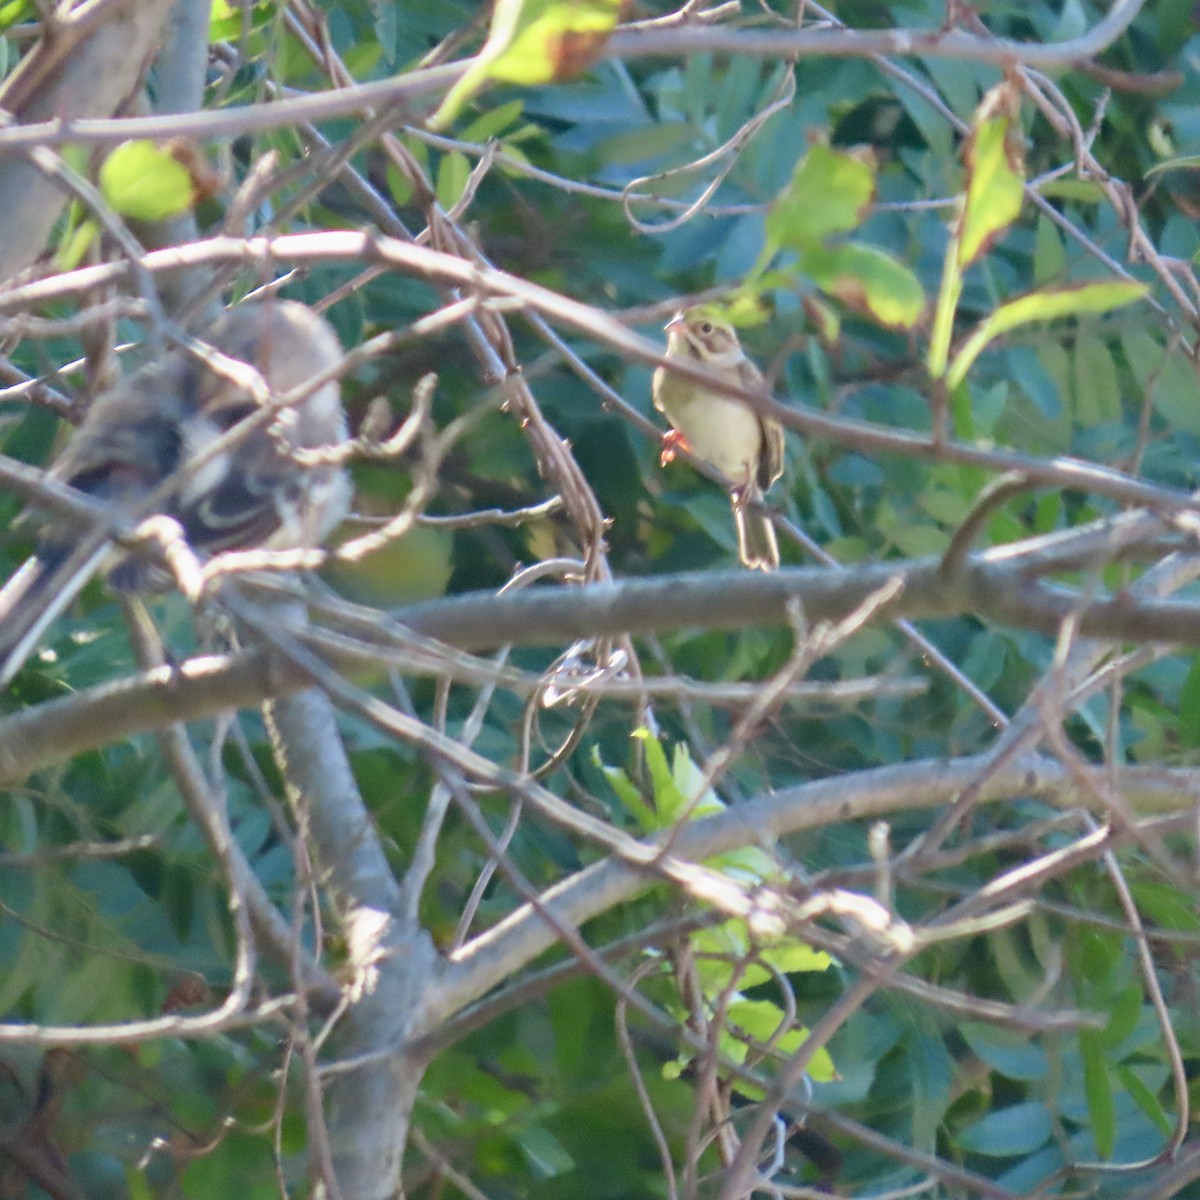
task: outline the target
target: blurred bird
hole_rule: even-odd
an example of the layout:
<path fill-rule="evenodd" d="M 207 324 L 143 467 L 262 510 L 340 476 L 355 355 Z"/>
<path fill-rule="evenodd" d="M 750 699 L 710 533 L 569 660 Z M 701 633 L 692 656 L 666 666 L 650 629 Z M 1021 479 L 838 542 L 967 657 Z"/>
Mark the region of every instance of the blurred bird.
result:
<path fill-rule="evenodd" d="M 735 481 L 731 496 L 741 562 L 748 567 L 769 570 L 779 566 L 779 549 L 771 520 L 752 507 L 782 474 L 784 463 L 784 430 L 777 421 L 759 414 L 738 398 L 709 390 L 660 366 L 653 375 L 652 390 L 655 407 L 666 416 L 674 428 L 664 436 L 661 462 L 666 466 L 681 445 Z M 760 372 L 744 353 L 732 324 L 702 305 L 679 312 L 665 327 L 668 337 L 667 358 L 702 363 L 736 386 L 748 390 L 762 390 L 765 384 Z"/>
<path fill-rule="evenodd" d="M 140 369 L 113 390 L 98 397 L 48 474 L 138 522 L 157 513 L 176 520 L 189 546 L 202 557 L 233 549 L 316 547 L 350 508 L 351 484 L 341 464 L 298 461 L 294 451 L 333 446 L 348 438 L 337 380 L 329 380 L 224 447 L 213 449 L 218 439 L 261 408 L 250 389 L 188 351 L 178 350 Z M 133 591 L 162 586 L 169 576 L 149 559 L 126 552 L 110 538 L 89 537 L 89 528 L 59 516 L 41 517 L 36 552 L 0 591 L 0 687 L 12 680 L 44 632 L 99 569 L 116 590 Z M 327 321 L 301 303 L 274 300 L 242 305 L 223 314 L 203 339 L 223 356 L 254 366 L 275 400 L 340 363 L 344 351 Z"/>

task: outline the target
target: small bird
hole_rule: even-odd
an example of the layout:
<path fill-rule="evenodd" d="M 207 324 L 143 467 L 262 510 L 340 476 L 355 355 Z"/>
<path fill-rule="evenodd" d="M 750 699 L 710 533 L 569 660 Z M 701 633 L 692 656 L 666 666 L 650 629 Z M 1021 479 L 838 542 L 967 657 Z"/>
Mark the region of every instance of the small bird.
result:
<path fill-rule="evenodd" d="M 337 380 L 330 379 L 226 447 L 212 450 L 218 438 L 261 409 L 250 389 L 186 350 L 177 350 L 135 372 L 113 390 L 99 396 L 47 475 L 90 495 L 136 523 L 157 513 L 175 519 L 191 549 L 203 557 L 231 549 L 316 547 L 348 513 L 352 485 L 340 462 L 299 462 L 295 453 L 345 443 L 348 433 Z M 90 536 L 87 525 L 42 515 L 35 554 L 0 590 L 0 687 L 11 681 L 48 627 L 99 570 L 117 591 L 139 591 L 164 586 L 169 575 L 154 562 L 123 550 L 113 539 Z M 341 362 L 343 350 L 329 322 L 301 303 L 268 299 L 227 310 L 202 338 L 222 355 L 255 368 L 275 400 Z"/>
<path fill-rule="evenodd" d="M 741 562 L 749 568 L 776 569 L 780 560 L 776 535 L 771 521 L 752 507 L 782 474 L 784 463 L 784 430 L 777 421 L 759 414 L 741 400 L 709 390 L 660 366 L 653 375 L 652 390 L 655 407 L 667 417 L 674 428 L 664 435 L 661 462 L 667 465 L 681 445 L 734 480 L 731 496 Z M 732 324 L 702 305 L 678 312 L 665 327 L 668 337 L 667 358 L 702 363 L 737 386 L 749 390 L 762 390 L 765 384 L 760 372 L 744 353 Z"/>

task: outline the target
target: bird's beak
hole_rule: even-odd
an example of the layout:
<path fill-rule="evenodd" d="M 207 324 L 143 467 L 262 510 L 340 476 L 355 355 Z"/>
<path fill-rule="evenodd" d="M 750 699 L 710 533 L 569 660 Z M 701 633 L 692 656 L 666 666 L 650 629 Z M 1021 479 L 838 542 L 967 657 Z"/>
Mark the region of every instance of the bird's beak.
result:
<path fill-rule="evenodd" d="M 683 311 L 675 314 L 665 326 L 663 330 L 669 334 L 676 333 L 681 333 L 685 330 L 686 324 Z"/>

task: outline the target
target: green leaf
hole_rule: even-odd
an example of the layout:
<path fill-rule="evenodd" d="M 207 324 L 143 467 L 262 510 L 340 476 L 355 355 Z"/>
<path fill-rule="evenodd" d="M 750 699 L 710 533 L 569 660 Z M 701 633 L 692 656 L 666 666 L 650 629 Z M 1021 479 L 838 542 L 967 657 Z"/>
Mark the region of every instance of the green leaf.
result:
<path fill-rule="evenodd" d="M 1192 658 L 1192 663 L 1181 689 L 1179 703 L 1178 719 L 1180 741 L 1185 746 L 1200 746 L 1200 654 Z"/>
<path fill-rule="evenodd" d="M 397 18 L 395 0 L 371 0 L 371 7 L 375 15 L 374 30 L 387 64 L 394 63 L 397 34 Z"/>
<path fill-rule="evenodd" d="M 0 3 L 0 32 L 6 31 L 10 26 L 21 20 L 25 20 L 37 14 L 30 0 L 10 0 L 10 3 Z"/>
<path fill-rule="evenodd" d="M 961 269 L 975 261 L 1019 215 L 1024 188 L 1023 138 L 1019 120 L 1019 94 L 1013 85 L 1005 82 L 992 89 L 985 97 L 977 110 L 964 154 L 967 173 L 967 186 L 955 237 L 958 264 Z"/>
<path fill-rule="evenodd" d="M 1185 155 L 1169 158 L 1151 166 L 1143 172 L 1144 178 L 1148 179 L 1165 172 L 1178 169 L 1193 170 L 1200 166 L 1200 156 L 1194 155 Z"/>
<path fill-rule="evenodd" d="M 763 1044 L 770 1043 L 786 1016 L 777 1005 L 768 1001 L 739 1000 L 729 1004 L 728 1015 L 730 1025 L 752 1039 Z M 838 1077 L 832 1060 L 825 1048 L 814 1049 L 806 1070 L 809 1076 L 818 1082 L 830 1082 Z M 787 1055 L 795 1054 L 809 1037 L 809 1030 L 801 1026 L 793 1026 L 780 1035 L 772 1044 L 780 1052 Z M 730 1051 L 740 1062 L 744 1060 L 746 1049 L 738 1038 L 730 1038 Z"/>
<path fill-rule="evenodd" d="M 471 165 L 465 154 L 460 151 L 452 151 L 444 155 L 438 167 L 435 188 L 439 205 L 448 212 L 462 196 L 470 175 Z"/>
<path fill-rule="evenodd" d="M 1136 1104 L 1159 1129 L 1164 1135 L 1169 1136 L 1173 1131 L 1173 1123 L 1154 1094 L 1129 1066 L 1122 1064 L 1115 1068 L 1114 1073 Z"/>
<path fill-rule="evenodd" d="M 187 168 L 169 153 L 147 139 L 122 143 L 111 152 L 100 167 L 99 180 L 102 193 L 115 211 L 123 216 L 141 220 L 160 220 L 189 209 L 195 198 L 193 180 Z"/>
<path fill-rule="evenodd" d="M 1082 1030 L 1079 1037 L 1084 1077 L 1084 1087 L 1087 1105 L 1092 1124 L 1092 1134 L 1097 1153 L 1102 1160 L 1109 1160 L 1112 1156 L 1116 1139 L 1116 1114 L 1112 1087 L 1104 1052 L 1102 1036 L 1094 1030 Z"/>
<path fill-rule="evenodd" d="M 1034 258 L 1033 262 L 1035 283 L 1040 286 L 1065 278 L 1068 268 L 1068 261 L 1062 237 L 1057 227 L 1044 214 L 1039 216 L 1036 224 Z"/>
<path fill-rule="evenodd" d="M 1100 183 L 1094 180 L 1072 179 L 1064 178 L 1050 181 L 1038 188 L 1039 194 L 1049 199 L 1072 201 L 1076 203 L 1098 204 L 1105 201 L 1106 195 Z"/>
<path fill-rule="evenodd" d="M 568 1151 L 552 1133 L 543 1127 L 535 1125 L 515 1128 L 513 1139 L 536 1176 L 543 1180 L 566 1174 L 575 1169 L 576 1163 Z"/>
<path fill-rule="evenodd" d="M 1045 1077 L 1049 1064 L 1044 1050 L 1026 1035 L 990 1024 L 971 1022 L 964 1022 L 959 1027 L 959 1031 L 973 1052 L 990 1067 L 1010 1079 L 1029 1080 Z"/>
<path fill-rule="evenodd" d="M 1196 914 L 1194 897 L 1180 891 L 1177 887 L 1147 879 L 1135 881 L 1132 890 L 1138 909 L 1160 929 L 1185 932 L 1191 934 L 1200 933 L 1200 916 Z"/>
<path fill-rule="evenodd" d="M 1029 1154 L 1039 1149 L 1051 1139 L 1052 1125 L 1050 1114 L 1045 1104 L 1038 1100 L 1015 1105 L 989 1113 L 962 1131 L 954 1141 L 961 1150 L 994 1157 L 1010 1157 Z"/>
<path fill-rule="evenodd" d="M 644 800 L 641 793 L 622 768 L 605 765 L 601 759 L 598 747 L 594 747 L 592 753 L 593 762 L 601 772 L 619 799 L 635 818 L 644 832 L 651 832 L 659 827 L 658 815 Z"/>
<path fill-rule="evenodd" d="M 483 113 L 466 127 L 459 136 L 463 142 L 482 143 L 496 136 L 519 120 L 523 112 L 524 104 L 523 99 L 516 99 Z"/>
<path fill-rule="evenodd" d="M 79 265 L 92 242 L 99 232 L 96 223 L 88 218 L 75 227 L 58 247 L 54 257 L 55 266 L 62 271 L 72 270 Z"/>
<path fill-rule="evenodd" d="M 783 1011 L 774 1002 L 742 1000 L 729 1004 L 728 1013 L 730 1021 L 748 1036 L 764 1044 L 770 1041 L 785 1019 Z"/>
<path fill-rule="evenodd" d="M 1116 1049 L 1137 1030 L 1142 1012 L 1142 992 L 1138 983 L 1132 983 L 1124 989 L 1109 1003 L 1109 1019 L 1105 1028 L 1097 1033 L 1105 1049 Z M 1140 907 L 1141 897 L 1136 897 Z"/>
<path fill-rule="evenodd" d="M 496 0 L 487 40 L 469 69 L 451 89 L 429 123 L 431 129 L 443 129 L 453 121 L 466 103 L 491 79 L 521 84 L 539 84 L 564 79 L 579 73 L 594 61 L 620 16 L 621 0 Z"/>
<path fill-rule="evenodd" d="M 991 341 L 1019 326 L 1033 322 L 1071 316 L 1102 313 L 1143 298 L 1148 292 L 1147 285 L 1134 281 L 1113 279 L 1033 292 L 1000 306 L 979 324 L 956 355 L 947 375 L 947 386 L 952 390 L 958 386 L 977 357 Z"/>
<path fill-rule="evenodd" d="M 797 940 L 789 939 L 774 945 L 761 946 L 758 956 L 782 973 L 823 972 L 833 964 L 833 958 L 828 952 L 819 950 Z"/>
<path fill-rule="evenodd" d="M 1122 409 L 1121 382 L 1113 357 L 1104 341 L 1099 336 L 1082 334 L 1077 340 L 1072 355 L 1074 374 L 1074 416 L 1079 425 L 1089 428 L 1107 422 L 1119 421 Z"/>
<path fill-rule="evenodd" d="M 801 266 L 819 288 L 857 311 L 865 313 L 888 328 L 911 329 L 918 323 L 925 309 L 925 295 L 918 279 L 910 269 L 882 250 L 860 243 L 849 243 L 831 248 L 812 247 L 801 257 Z"/>
<path fill-rule="evenodd" d="M 805 249 L 817 245 L 830 235 L 857 228 L 865 218 L 875 197 L 876 167 L 873 157 L 834 149 L 822 143 L 812 147 L 797 166 L 790 184 L 772 204 L 766 217 L 766 239 L 773 248 Z"/>

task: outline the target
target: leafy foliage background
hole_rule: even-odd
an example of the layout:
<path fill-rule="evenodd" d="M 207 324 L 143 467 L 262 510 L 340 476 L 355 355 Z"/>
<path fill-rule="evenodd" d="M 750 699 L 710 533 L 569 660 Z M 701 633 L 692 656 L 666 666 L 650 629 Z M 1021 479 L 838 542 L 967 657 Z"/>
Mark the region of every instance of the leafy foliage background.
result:
<path fill-rule="evenodd" d="M 1065 856 L 1011 896 L 1032 901 L 1020 919 L 951 930 L 907 959 L 903 974 L 943 992 L 900 988 L 886 975 L 826 1030 L 833 1077 L 816 1068 L 783 1115 L 767 1193 L 823 1186 L 862 1196 L 906 1187 L 957 1194 L 1140 1193 L 1175 1134 L 1197 1060 L 1195 834 L 1180 822 L 1134 836 L 1120 807 L 1106 851 L 1071 858 L 1093 818 L 1033 794 L 971 809 L 940 852 L 912 870 L 899 858 L 937 815 L 913 805 L 891 813 L 887 848 L 872 847 L 870 820 L 836 822 L 782 840 L 774 885 L 800 898 L 841 889 L 879 898 L 913 928 L 932 929 L 999 877 L 1047 854 Z M 812 144 L 871 150 L 878 167 L 876 200 L 854 237 L 895 257 L 936 297 L 963 175 L 962 130 L 1002 70 L 949 56 L 897 61 L 903 79 L 867 58 L 693 55 L 608 57 L 563 83 L 485 88 L 437 135 L 414 103 L 395 118 L 397 136 L 449 212 L 497 267 L 619 316 L 651 338 L 682 295 L 735 287 L 760 267 L 769 211 Z M 1152 300 L 1086 319 L 1025 326 L 987 348 L 946 404 L 949 437 L 1050 460 L 1069 455 L 1181 490 L 1196 486 L 1200 417 L 1192 352 L 1196 316 L 1162 282 L 1172 273 L 1195 304 L 1195 169 L 1154 169 L 1200 148 L 1195 14 L 1189 0 L 1154 0 L 1103 58 L 1104 74 L 1076 67 L 1020 84 L 1027 176 L 1041 197 L 966 274 L 955 329 L 960 334 L 1021 293 L 1132 272 L 1153 284 Z M 718 1043 L 736 1025 L 714 991 L 686 994 L 706 953 L 703 905 L 661 882 L 586 924 L 589 947 L 615 946 L 608 979 L 561 947 L 528 968 L 549 973 L 479 1024 L 451 1018 L 422 1077 L 404 1174 L 408 1194 L 555 1197 L 713 1195 L 762 1092 L 727 1070 L 729 1055 L 772 1077 L 771 1031 Z M 821 778 L 856 782 L 867 769 L 986 753 L 998 737 L 994 709 L 1011 717 L 1054 672 L 1055 637 L 965 615 L 919 623 L 949 671 L 884 620 L 829 641 L 805 668 L 816 682 L 878 678 L 874 693 L 855 705 L 781 701 L 741 731 L 743 705 L 667 693 L 646 709 L 618 696 L 544 709 L 503 688 L 487 704 L 473 749 L 495 762 L 540 771 L 554 793 L 638 836 L 652 831 L 634 796 L 666 826 L 708 757 L 733 744 L 715 787 L 724 806 Z M 88 1026 L 159 1015 L 175 1003 L 209 1007 L 231 984 L 232 942 L 224 879 L 184 809 L 152 735 L 140 734 L 35 774 L 0 803 L 0 1012 L 6 1022 Z M 304 1187 L 315 1112 L 292 1051 L 321 1025 L 281 1013 L 204 1037 L 52 1050 L 0 1049 L 1 1123 L 93 1196 L 269 1196 Z M 615 410 L 517 313 L 514 349 L 550 427 L 567 442 L 607 520 L 607 566 L 618 579 L 731 566 L 734 542 L 726 494 L 684 462 L 660 469 L 647 366 L 574 330 L 570 348 L 642 419 Z M 947 458 L 883 453 L 789 433 L 789 468 L 772 499 L 798 532 L 783 542 L 790 565 L 811 562 L 810 545 L 845 565 L 942 554 L 992 472 Z M 410 70 L 448 38 L 460 54 L 481 43 L 487 7 L 439 0 L 215 8 L 207 105 L 231 107 L 331 86 L 310 36 L 319 30 L 358 84 Z M 760 294 L 766 319 L 741 334 L 781 397 L 892 430 L 931 434 L 939 399 L 925 368 L 928 323 L 896 330 L 821 294 L 785 252 Z M 418 376 L 436 370 L 435 428 L 470 415 L 441 465 L 430 516 L 536 505 L 553 493 L 521 426 L 454 326 L 372 358 L 344 382 L 353 427 L 380 395 L 403 415 Z M 1047 748 L 1101 796 L 1095 766 L 1190 766 L 1200 735 L 1200 672 L 1189 650 L 1150 651 L 1081 703 L 1046 701 Z M 580 556 L 579 532 L 559 511 L 521 524 L 423 525 L 361 565 L 334 565 L 327 581 L 350 599 L 381 608 L 506 584 L 523 564 Z M 243 712 L 235 737 L 209 722 L 192 735 L 213 746 L 234 836 L 264 887 L 335 973 L 346 949 L 328 909 L 319 942 L 283 790 L 259 717 Z M 222 182 L 194 205 L 202 231 L 221 224 L 240 182 L 272 152 L 279 172 L 253 211 L 253 228 L 274 233 L 359 228 L 379 218 L 325 168 L 311 130 L 285 125 L 208 146 Z M 412 861 L 436 773 L 425 750 L 347 712 L 341 722 L 356 780 L 398 874 Z M 329 259 L 286 278 L 285 293 L 329 308 L 345 346 L 411 325 L 444 302 L 428 278 Z M 500 922 L 523 898 L 505 870 L 473 893 L 494 854 L 455 807 L 442 828 L 419 917 L 440 947 Z M 133 670 L 115 601 L 97 583 L 4 700 L 11 713 Z M 669 632 L 637 641 L 645 672 L 715 682 L 772 679 L 804 641 L 793 628 Z M 886 952 L 851 925 L 790 930 L 836 957 L 826 970 L 773 968 L 742 989 L 791 1024 L 816 1030 Z M 540 891 L 598 859 L 597 847 L 511 809 L 511 796 L 481 789 L 477 802 L 517 874 Z M 1078 528 L 1121 507 L 1093 491 L 1033 487 L 988 516 L 988 545 Z M 1037 0 L 958 10 L 958 20 L 1033 43 L 1066 40 L 1096 21 L 1101 5 Z M 370 687 L 464 742 L 480 691 L 426 675 L 401 684 L 378 671 Z M 433 211 L 373 137 L 349 157 L 409 231 L 424 229 Z M 79 336 L 24 337 L 13 327 L 10 364 L 82 397 Z M 47 462 L 61 421 L 48 407 L 18 402 L 0 408 L 4 454 Z M 416 455 L 356 467 L 360 512 L 391 513 L 421 478 Z M 839 3 L 847 28 L 943 27 L 942 2 Z M 30 550 L 17 497 L 0 496 L 5 573 Z M 186 606 L 165 598 L 155 608 L 175 655 L 195 648 Z M 712 1047 L 706 1058 L 625 1002 L 641 996 Z M 764 30 L 796 18 L 795 6 L 762 3 L 730 19 Z M 13 64 L 35 7 L 0 4 Z M 537 678 L 562 648 L 514 649 L 507 663 Z M 1048 117 L 1057 88 L 1082 134 L 1074 147 Z M 361 129 L 359 117 L 320 121 L 325 140 L 349 145 Z M 259 995 L 287 992 L 287 970 L 260 963 Z M 10 1153 L 4 1194 L 40 1194 Z M 78 205 L 57 230 L 60 254 L 86 217 Z M 714 195 L 684 221 L 675 218 L 718 172 Z M 1138 571 L 1107 564 L 1099 578 L 1119 589 Z M 39 311 L 63 319 L 79 307 L 69 299 Z M 795 97 L 755 124 L 794 79 Z M 888 689 L 891 678 L 921 678 L 920 690 Z M 121 320 L 118 340 L 139 340 L 137 322 Z M 1154 1013 L 1153 978 L 1169 1013 Z"/>

